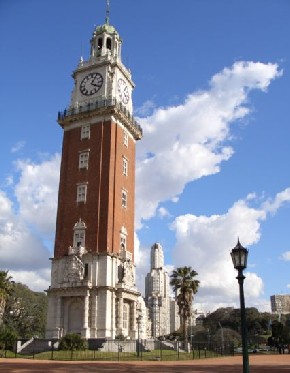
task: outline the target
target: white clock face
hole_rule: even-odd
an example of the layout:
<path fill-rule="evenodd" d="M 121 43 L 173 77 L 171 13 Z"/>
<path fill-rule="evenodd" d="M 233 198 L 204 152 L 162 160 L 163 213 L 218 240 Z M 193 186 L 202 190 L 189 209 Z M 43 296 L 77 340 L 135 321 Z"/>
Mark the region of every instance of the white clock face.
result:
<path fill-rule="evenodd" d="M 119 97 L 124 104 L 127 104 L 129 101 L 130 96 L 128 87 L 126 83 L 123 79 L 120 78 L 118 81 L 118 93 Z"/>
<path fill-rule="evenodd" d="M 103 78 L 101 74 L 99 73 L 91 73 L 85 77 L 80 84 L 80 90 L 83 95 L 90 96 L 94 94 L 99 91 L 102 86 L 103 82 Z"/>

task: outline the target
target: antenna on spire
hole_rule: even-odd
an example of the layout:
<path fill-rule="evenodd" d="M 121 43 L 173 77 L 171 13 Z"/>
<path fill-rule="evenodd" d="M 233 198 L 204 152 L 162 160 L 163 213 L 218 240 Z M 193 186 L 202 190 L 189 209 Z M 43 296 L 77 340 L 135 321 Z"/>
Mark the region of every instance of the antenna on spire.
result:
<path fill-rule="evenodd" d="M 106 17 L 105 22 L 108 26 L 109 25 L 109 21 L 110 9 L 110 0 L 107 0 L 106 5 Z"/>

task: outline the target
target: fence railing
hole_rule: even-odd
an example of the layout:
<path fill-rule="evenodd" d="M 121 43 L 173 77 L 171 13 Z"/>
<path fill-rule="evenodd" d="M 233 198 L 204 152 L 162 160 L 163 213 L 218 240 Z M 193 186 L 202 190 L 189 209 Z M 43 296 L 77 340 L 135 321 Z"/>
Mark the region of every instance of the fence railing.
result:
<path fill-rule="evenodd" d="M 217 343 L 195 342 L 191 345 L 187 343 L 186 347 L 182 341 L 172 341 L 166 340 L 162 341 L 156 340 L 128 340 L 124 341 L 118 340 L 108 340 L 88 339 L 88 348 L 84 350 L 78 350 L 73 348 L 69 350 L 58 350 L 59 341 L 55 339 L 54 340 L 44 339 L 32 339 L 29 344 L 27 340 L 20 340 L 10 341 L 0 340 L 0 357 L 5 358 L 11 357 L 16 358 L 20 357 L 23 358 L 53 360 L 86 360 L 135 361 L 142 360 L 163 361 L 189 360 L 216 357 L 234 354 L 234 348 L 233 344 L 224 342 L 223 345 Z"/>
<path fill-rule="evenodd" d="M 115 107 L 122 112 L 125 116 L 130 122 L 133 127 L 142 135 L 142 129 L 141 127 L 132 115 L 125 105 L 124 105 L 119 101 L 115 98 L 111 97 L 107 98 L 98 99 L 93 102 L 66 109 L 62 112 L 58 112 L 58 120 L 61 121 L 68 117 L 82 113 L 89 112 L 98 109 L 104 108 Z"/>

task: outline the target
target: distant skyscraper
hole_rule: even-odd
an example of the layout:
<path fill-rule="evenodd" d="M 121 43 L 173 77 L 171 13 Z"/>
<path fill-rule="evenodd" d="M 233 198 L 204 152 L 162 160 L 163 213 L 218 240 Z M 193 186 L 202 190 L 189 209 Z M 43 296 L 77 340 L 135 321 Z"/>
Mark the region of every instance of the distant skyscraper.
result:
<path fill-rule="evenodd" d="M 151 271 L 146 275 L 145 284 L 145 301 L 148 307 L 152 322 L 152 333 L 153 337 L 157 337 L 161 335 L 166 335 L 175 330 L 179 327 L 178 323 L 179 317 L 176 316 L 177 308 L 172 304 L 172 300 L 170 296 L 169 276 L 164 267 L 164 256 L 162 247 L 159 243 L 155 243 L 151 248 Z M 174 312 L 174 315 L 170 312 Z"/>
<path fill-rule="evenodd" d="M 270 297 L 271 305 L 271 310 L 273 313 L 282 314 L 286 314 L 290 313 L 290 295 L 283 295 L 279 294 L 281 295 L 273 295 Z"/>

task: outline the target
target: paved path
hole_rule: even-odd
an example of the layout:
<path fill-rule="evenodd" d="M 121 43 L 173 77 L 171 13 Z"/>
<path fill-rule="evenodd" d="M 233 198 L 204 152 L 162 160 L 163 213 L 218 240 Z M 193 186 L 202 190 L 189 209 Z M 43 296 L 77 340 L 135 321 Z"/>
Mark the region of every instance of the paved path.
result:
<path fill-rule="evenodd" d="M 0 359 L 0 372 L 11 373 L 65 373 L 69 372 L 76 373 L 92 372 L 99 373 L 187 373 L 242 373 L 242 359 L 240 355 L 234 357 L 216 358 L 182 362 L 175 361 L 173 362 L 108 362 L 90 362 L 86 361 L 80 362 L 73 362 L 45 361 L 21 359 Z M 290 355 L 256 355 L 250 357 L 250 373 L 283 373 L 290 372 Z"/>

